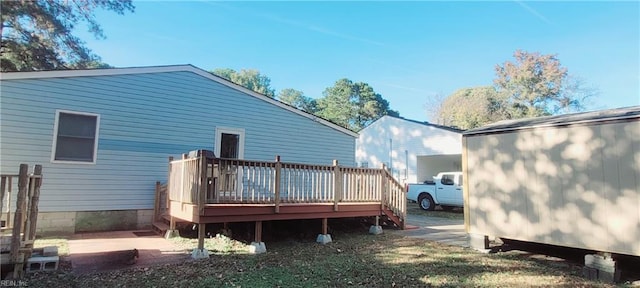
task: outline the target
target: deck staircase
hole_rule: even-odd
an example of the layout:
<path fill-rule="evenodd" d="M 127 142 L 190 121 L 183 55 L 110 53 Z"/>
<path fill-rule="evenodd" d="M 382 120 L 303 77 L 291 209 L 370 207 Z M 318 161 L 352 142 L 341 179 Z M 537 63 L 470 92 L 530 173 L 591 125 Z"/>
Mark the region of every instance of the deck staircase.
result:
<path fill-rule="evenodd" d="M 391 224 L 391 226 L 404 230 L 406 224 L 404 219 L 391 210 L 386 207 L 382 209 L 382 220 L 384 224 Z"/>

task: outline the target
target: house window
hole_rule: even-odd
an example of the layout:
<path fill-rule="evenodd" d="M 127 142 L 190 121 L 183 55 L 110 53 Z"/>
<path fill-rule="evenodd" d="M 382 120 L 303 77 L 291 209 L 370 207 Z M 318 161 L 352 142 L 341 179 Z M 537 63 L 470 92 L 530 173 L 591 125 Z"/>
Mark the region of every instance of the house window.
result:
<path fill-rule="evenodd" d="M 95 164 L 96 160 L 98 133 L 100 116 L 97 114 L 57 110 L 54 127 L 54 135 L 52 151 L 52 162 L 57 163 L 80 163 Z"/>
<path fill-rule="evenodd" d="M 244 129 L 238 128 L 230 128 L 218 127 L 216 129 L 215 152 L 216 156 L 222 158 L 243 159 L 244 155 Z"/>

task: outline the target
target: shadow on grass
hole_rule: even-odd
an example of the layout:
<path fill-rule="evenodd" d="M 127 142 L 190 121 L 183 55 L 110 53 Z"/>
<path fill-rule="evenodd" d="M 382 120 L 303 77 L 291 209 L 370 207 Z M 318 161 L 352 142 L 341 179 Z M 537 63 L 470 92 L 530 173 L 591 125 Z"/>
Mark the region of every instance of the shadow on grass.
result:
<path fill-rule="evenodd" d="M 550 264 L 521 253 L 480 254 L 467 249 L 416 239 L 403 237 L 387 233 L 375 236 L 367 234 L 369 223 L 358 219 L 330 219 L 331 232 L 334 242 L 322 245 L 313 242 L 320 228 L 318 220 L 273 223 L 263 231 L 271 240 L 266 242 L 268 253 L 256 255 L 236 254 L 214 255 L 210 259 L 163 265 L 145 269 L 137 268 L 82 276 L 66 275 L 36 279 L 29 285 L 36 287 L 111 287 L 124 285 L 134 287 L 351 287 L 449 287 L 472 286 L 492 287 L 531 286 L 606 287 L 605 284 L 594 283 L 580 277 L 580 266 L 567 262 Z M 233 233 L 241 236 L 247 234 L 237 226 Z M 305 233 L 312 233 L 314 237 L 297 240 Z M 249 231 L 254 228 L 248 223 L 244 226 Z"/>

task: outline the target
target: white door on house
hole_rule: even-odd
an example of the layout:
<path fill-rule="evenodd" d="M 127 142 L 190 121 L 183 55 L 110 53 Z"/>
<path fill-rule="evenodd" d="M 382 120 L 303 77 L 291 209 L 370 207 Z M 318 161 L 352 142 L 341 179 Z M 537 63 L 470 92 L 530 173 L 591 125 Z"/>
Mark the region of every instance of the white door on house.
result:
<path fill-rule="evenodd" d="M 215 155 L 220 158 L 233 159 L 243 159 L 244 155 L 244 129 L 238 128 L 216 127 L 215 150 Z M 243 176 L 240 170 L 236 167 L 232 165 L 223 165 L 220 166 L 219 185 L 220 191 L 219 189 L 220 196 L 232 198 L 236 199 L 241 197 L 243 189 Z"/>

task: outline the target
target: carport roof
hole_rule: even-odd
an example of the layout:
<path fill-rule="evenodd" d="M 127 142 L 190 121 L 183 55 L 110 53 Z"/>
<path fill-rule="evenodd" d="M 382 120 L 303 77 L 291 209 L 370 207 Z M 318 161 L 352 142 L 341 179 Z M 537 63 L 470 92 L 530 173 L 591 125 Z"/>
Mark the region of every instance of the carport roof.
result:
<path fill-rule="evenodd" d="M 577 124 L 594 122 L 615 121 L 623 120 L 627 119 L 640 118 L 640 106 L 632 106 L 630 107 L 619 108 L 604 110 L 569 114 L 548 116 L 513 120 L 506 120 L 497 122 L 477 128 L 465 131 L 462 135 L 467 136 L 481 134 L 490 134 L 544 127 L 565 126 Z"/>

